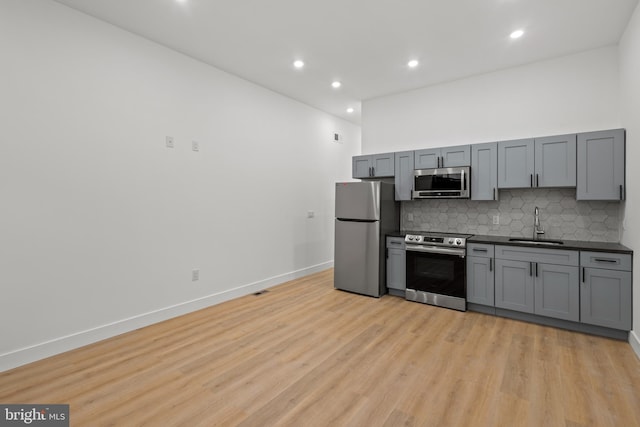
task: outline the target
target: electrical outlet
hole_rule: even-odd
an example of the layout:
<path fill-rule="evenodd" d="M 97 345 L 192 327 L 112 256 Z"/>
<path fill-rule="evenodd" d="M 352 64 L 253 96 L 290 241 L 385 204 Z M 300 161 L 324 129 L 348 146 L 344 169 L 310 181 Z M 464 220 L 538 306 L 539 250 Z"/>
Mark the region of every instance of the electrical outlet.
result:
<path fill-rule="evenodd" d="M 192 272 L 192 281 L 198 281 L 199 279 L 199 269 L 193 269 Z"/>
<path fill-rule="evenodd" d="M 333 134 L 333 142 L 336 143 L 342 144 L 342 135 L 337 131 L 336 130 Z"/>
<path fill-rule="evenodd" d="M 192 141 L 192 151 L 197 152 L 199 151 L 199 143 L 196 141 Z"/>
<path fill-rule="evenodd" d="M 173 137 L 169 136 L 166 136 L 166 147 L 169 148 L 174 148 L 174 141 Z"/>
<path fill-rule="evenodd" d="M 494 215 L 493 218 L 493 225 L 499 225 L 499 215 Z"/>
<path fill-rule="evenodd" d="M 315 212 L 311 210 L 307 212 L 307 218 L 314 218 L 315 216 Z"/>

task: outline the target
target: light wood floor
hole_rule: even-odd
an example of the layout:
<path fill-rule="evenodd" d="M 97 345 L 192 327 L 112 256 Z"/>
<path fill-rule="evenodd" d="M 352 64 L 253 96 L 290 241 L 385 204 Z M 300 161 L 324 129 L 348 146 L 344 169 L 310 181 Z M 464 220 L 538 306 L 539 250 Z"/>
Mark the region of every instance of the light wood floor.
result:
<path fill-rule="evenodd" d="M 370 298 L 333 290 L 332 269 L 281 285 L 260 296 L 247 296 L 0 374 L 0 403 L 70 403 L 72 426 L 118 425 L 180 426 L 414 426 L 640 426 L 640 363 L 627 343 L 469 312 L 465 313 L 408 302 L 396 297 Z"/>

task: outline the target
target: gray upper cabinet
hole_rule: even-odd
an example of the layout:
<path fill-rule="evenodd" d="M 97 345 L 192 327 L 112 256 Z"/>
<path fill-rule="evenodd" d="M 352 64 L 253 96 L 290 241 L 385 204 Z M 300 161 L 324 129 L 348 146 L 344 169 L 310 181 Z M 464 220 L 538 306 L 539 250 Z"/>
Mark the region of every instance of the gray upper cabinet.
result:
<path fill-rule="evenodd" d="M 631 255 L 626 254 L 587 252 L 581 252 L 582 279 L 581 283 L 580 308 L 581 322 L 589 324 L 624 330 L 631 330 L 632 308 Z"/>
<path fill-rule="evenodd" d="M 535 139 L 535 179 L 534 185 L 537 187 L 576 187 L 576 134 L 565 135 L 554 136 Z"/>
<path fill-rule="evenodd" d="M 625 129 L 620 129 L 611 130 L 577 134 L 577 188 L 576 199 L 581 200 L 623 200 L 625 196 Z"/>
<path fill-rule="evenodd" d="M 412 199 L 412 195 L 414 172 L 414 151 L 406 151 L 404 152 L 399 152 L 395 153 L 395 201 L 407 201 Z"/>
<path fill-rule="evenodd" d="M 498 154 L 497 156 L 498 145 L 495 141 L 491 143 L 477 144 L 471 145 L 471 200 L 497 200 L 498 196 Z"/>
<path fill-rule="evenodd" d="M 380 154 L 357 156 L 352 157 L 352 178 L 358 178 L 389 177 L 394 177 L 394 170 L 395 158 L 394 153 L 383 153 L 385 154 Z"/>
<path fill-rule="evenodd" d="M 462 145 L 458 146 L 446 147 L 442 148 L 442 155 L 443 163 L 440 167 L 456 167 L 471 166 L 471 145 Z"/>
<path fill-rule="evenodd" d="M 450 167 L 471 166 L 471 145 L 463 145 L 461 146 L 455 146 L 439 148 L 419 150 L 415 151 L 415 162 L 414 169 L 428 169 L 446 167 Z"/>
<path fill-rule="evenodd" d="M 576 134 L 509 141 L 502 141 L 498 143 L 498 188 L 560 187 L 576 187 Z"/>
<path fill-rule="evenodd" d="M 498 142 L 498 188 L 518 188 L 533 187 L 534 161 L 535 163 L 534 150 L 534 139 L 520 139 L 522 140 L 504 141 Z"/>
<path fill-rule="evenodd" d="M 372 163 L 371 156 L 365 155 L 367 156 L 354 156 L 352 159 L 352 178 L 367 178 L 371 177 L 371 167 Z"/>
<path fill-rule="evenodd" d="M 441 150 L 438 148 L 434 149 L 430 149 L 416 150 L 414 153 L 414 169 L 431 169 L 440 167 L 441 157 Z"/>

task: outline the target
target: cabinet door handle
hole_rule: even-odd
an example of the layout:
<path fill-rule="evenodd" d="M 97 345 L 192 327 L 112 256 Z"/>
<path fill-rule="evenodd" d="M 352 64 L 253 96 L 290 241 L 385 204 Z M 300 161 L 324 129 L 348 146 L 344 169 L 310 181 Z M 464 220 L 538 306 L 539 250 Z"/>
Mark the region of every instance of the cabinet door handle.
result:
<path fill-rule="evenodd" d="M 618 260 L 614 259 L 598 258 L 597 258 L 592 259 L 596 262 L 614 263 L 618 263 Z"/>
<path fill-rule="evenodd" d="M 536 174 L 536 187 L 539 187 L 539 176 L 540 175 Z"/>
<path fill-rule="evenodd" d="M 372 166 L 372 176 L 375 176 L 375 167 Z"/>
<path fill-rule="evenodd" d="M 623 185 L 620 185 L 619 188 L 620 196 L 620 200 L 623 200 Z"/>
<path fill-rule="evenodd" d="M 529 265 L 529 275 L 531 276 L 533 275 L 532 271 L 533 267 L 532 264 L 534 263 L 530 262 Z"/>
<path fill-rule="evenodd" d="M 496 200 L 496 189 L 494 186 L 493 191 L 493 200 Z"/>
<path fill-rule="evenodd" d="M 582 269 L 582 283 L 585 283 L 585 273 L 586 271 L 584 266 Z"/>
<path fill-rule="evenodd" d="M 535 263 L 535 277 L 538 277 L 538 263 Z"/>
<path fill-rule="evenodd" d="M 389 258 L 389 254 L 388 249 L 387 247 L 385 250 L 385 258 L 389 259 L 387 258 Z"/>
<path fill-rule="evenodd" d="M 485 248 L 473 248 L 472 250 L 475 252 L 485 252 L 485 254 L 488 250 Z"/>
<path fill-rule="evenodd" d="M 489 270 L 490 272 L 493 271 L 493 261 L 492 263 L 493 259 L 491 258 L 488 260 L 490 261 L 489 264 Z"/>
<path fill-rule="evenodd" d="M 533 187 L 533 174 L 530 174 L 530 187 Z"/>

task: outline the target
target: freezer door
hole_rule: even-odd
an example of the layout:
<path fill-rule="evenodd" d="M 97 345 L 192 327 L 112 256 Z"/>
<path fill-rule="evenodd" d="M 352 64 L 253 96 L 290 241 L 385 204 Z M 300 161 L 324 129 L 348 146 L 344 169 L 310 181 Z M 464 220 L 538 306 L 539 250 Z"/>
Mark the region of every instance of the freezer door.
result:
<path fill-rule="evenodd" d="M 380 225 L 379 221 L 369 222 L 360 222 L 335 220 L 334 283 L 334 288 L 377 297 L 381 296 L 379 270 L 380 264 Z"/>
<path fill-rule="evenodd" d="M 367 220 L 380 220 L 380 189 L 381 183 L 378 181 L 371 182 L 352 182 L 336 183 L 336 201 L 335 199 L 336 218 L 356 219 Z"/>

